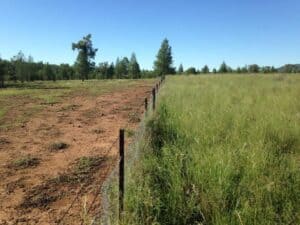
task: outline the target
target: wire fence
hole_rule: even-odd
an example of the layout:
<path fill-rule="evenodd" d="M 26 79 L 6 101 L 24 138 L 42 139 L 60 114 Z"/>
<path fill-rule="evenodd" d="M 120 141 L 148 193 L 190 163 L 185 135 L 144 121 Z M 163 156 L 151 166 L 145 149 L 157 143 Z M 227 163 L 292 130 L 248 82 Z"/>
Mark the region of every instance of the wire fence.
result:
<path fill-rule="evenodd" d="M 118 165 L 118 159 L 115 155 L 115 157 L 109 157 L 109 156 L 114 148 L 117 148 L 117 145 L 119 138 L 116 138 L 113 142 L 110 147 L 106 148 L 106 149 L 101 156 L 102 158 L 106 160 L 106 166 L 104 171 L 101 171 L 101 177 L 107 177 L 115 165 Z M 80 197 L 88 192 L 87 188 L 90 184 L 88 181 L 84 183 L 82 183 L 80 188 L 77 192 L 71 203 L 63 213 L 61 217 L 57 220 L 56 219 L 56 224 L 65 224 L 64 219 L 69 215 L 71 210 L 77 202 L 81 201 Z M 101 192 L 101 187 L 104 183 L 100 181 L 102 181 L 105 179 L 99 179 L 100 183 L 96 184 L 96 187 L 94 184 L 94 188 L 99 191 L 97 191 L 94 195 L 92 202 L 90 203 L 88 208 L 87 208 L 85 213 L 88 218 L 88 215 L 93 208 L 96 200 L 100 196 Z M 81 218 L 80 224 L 83 225 L 87 225 L 85 219 L 86 219 L 84 214 Z"/>
<path fill-rule="evenodd" d="M 119 171 L 119 163 L 118 163 L 107 178 L 101 189 L 102 194 L 101 199 L 102 206 L 99 213 L 97 217 L 94 221 L 93 225 L 105 225 L 118 224 L 119 220 L 120 211 L 120 194 L 118 188 L 119 180 L 120 176 Z M 151 117 L 155 109 L 156 99 L 159 89 L 165 79 L 161 79 L 155 86 L 152 91 L 152 95 L 150 97 L 145 99 L 145 108 L 144 112 L 141 117 L 141 121 L 135 131 L 134 135 L 126 147 L 125 154 L 125 180 L 130 171 L 130 170 L 135 162 L 139 159 L 141 152 L 142 147 L 140 142 L 144 137 L 146 133 L 146 124 L 147 118 Z"/>
<path fill-rule="evenodd" d="M 105 160 L 104 170 L 95 173 L 94 177 L 97 176 L 101 176 L 96 180 L 96 184 L 92 184 L 94 191 L 92 199 L 89 202 L 88 206 L 84 207 L 84 213 L 80 217 L 81 221 L 80 222 L 81 225 L 103 225 L 118 224 L 120 212 L 120 201 L 122 201 L 119 188 L 120 176 L 120 165 L 121 159 L 115 150 L 120 148 L 120 136 L 116 137 L 112 143 L 100 156 Z M 145 109 L 141 117 L 140 122 L 133 135 L 125 131 L 125 157 L 124 155 L 125 167 L 123 177 L 130 172 L 130 169 L 140 156 L 141 141 L 145 135 L 146 129 L 146 121 L 153 113 L 155 109 L 156 100 L 159 89 L 165 79 L 161 79 L 154 87 L 152 90 L 152 95 L 147 97 L 144 103 Z M 81 206 L 82 202 L 81 197 L 90 192 L 91 182 L 87 181 L 82 183 L 70 204 L 56 221 L 56 224 L 66 224 L 65 220 L 71 213 L 72 209 L 76 204 Z M 129 127 L 129 123 L 128 121 L 124 127 Z M 100 204 L 95 204 L 96 202 L 100 202 Z"/>

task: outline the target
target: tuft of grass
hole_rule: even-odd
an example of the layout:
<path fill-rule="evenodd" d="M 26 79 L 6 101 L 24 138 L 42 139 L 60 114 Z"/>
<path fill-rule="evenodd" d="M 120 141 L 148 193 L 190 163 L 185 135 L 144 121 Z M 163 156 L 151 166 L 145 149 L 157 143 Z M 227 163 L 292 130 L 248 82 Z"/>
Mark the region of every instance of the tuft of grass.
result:
<path fill-rule="evenodd" d="M 138 164 L 131 168 L 127 177 L 125 203 L 124 224 L 158 224 L 171 225 L 194 224 L 216 225 L 289 224 L 295 225 L 300 223 L 300 169 L 299 165 L 300 153 L 300 121 L 299 117 L 300 103 L 299 99 L 300 87 L 300 76 L 294 75 L 277 78 L 266 75 L 241 76 L 237 75 L 224 75 L 220 76 L 173 76 L 168 78 L 164 87 L 160 93 L 159 103 L 155 116 L 148 124 L 146 139 L 148 143 Z"/>
<path fill-rule="evenodd" d="M 63 196 L 63 192 L 58 192 L 55 186 L 50 186 L 47 182 L 46 184 L 42 184 L 34 187 L 27 192 L 22 200 L 21 204 L 18 206 L 25 209 L 34 208 L 46 208 L 53 202 L 54 202 Z"/>
<path fill-rule="evenodd" d="M 135 131 L 130 129 L 126 129 L 125 132 L 127 136 L 128 138 L 129 136 L 129 138 L 134 136 L 135 135 Z"/>
<path fill-rule="evenodd" d="M 3 137 L 0 137 L 0 145 L 9 144 L 10 142 L 7 138 Z"/>
<path fill-rule="evenodd" d="M 76 164 L 75 167 L 75 172 L 78 174 L 87 174 L 89 173 L 97 166 L 103 161 L 103 158 L 99 157 L 89 157 L 85 156 L 78 159 Z"/>
<path fill-rule="evenodd" d="M 99 168 L 103 164 L 104 158 L 96 156 L 92 156 L 86 157 L 86 156 L 78 159 L 70 170 L 46 181 L 45 183 L 36 186 L 29 190 L 24 197 L 20 206 L 20 207 L 28 209 L 29 208 L 46 208 L 52 203 L 63 197 L 65 193 L 57 190 L 59 186 L 67 187 L 71 187 L 85 183 L 85 186 L 89 182 L 93 182 L 92 178 L 94 174 Z"/>
<path fill-rule="evenodd" d="M 82 224 L 85 225 L 89 225 L 93 223 L 93 221 L 91 217 L 91 215 L 89 215 L 87 203 L 87 198 L 85 195 L 82 202 L 81 218 Z"/>
<path fill-rule="evenodd" d="M 134 123 L 139 123 L 141 121 L 139 113 L 135 112 L 131 112 L 128 114 L 129 122 Z"/>
<path fill-rule="evenodd" d="M 100 134 L 105 132 L 106 131 L 102 128 L 96 128 L 92 130 L 93 133 Z"/>
<path fill-rule="evenodd" d="M 92 177 L 94 172 L 101 167 L 105 159 L 103 157 L 95 156 L 85 156 L 76 160 L 76 161 L 71 171 L 72 172 L 60 174 L 58 177 L 54 178 L 52 182 L 53 182 L 57 184 L 64 184 L 62 183 L 69 184 L 76 184 L 89 181 Z"/>
<path fill-rule="evenodd" d="M 60 142 L 55 142 L 49 145 L 49 149 L 52 151 L 56 151 L 63 150 L 69 147 L 69 145 L 67 143 L 59 141 Z"/>
<path fill-rule="evenodd" d="M 0 120 L 3 118 L 8 110 L 7 107 L 3 106 L 0 110 Z"/>
<path fill-rule="evenodd" d="M 30 155 L 26 155 L 26 156 L 21 157 L 15 160 L 14 160 L 12 164 L 14 168 L 19 169 L 25 169 L 31 167 L 37 167 L 35 166 L 39 165 L 40 161 L 39 159 Z"/>

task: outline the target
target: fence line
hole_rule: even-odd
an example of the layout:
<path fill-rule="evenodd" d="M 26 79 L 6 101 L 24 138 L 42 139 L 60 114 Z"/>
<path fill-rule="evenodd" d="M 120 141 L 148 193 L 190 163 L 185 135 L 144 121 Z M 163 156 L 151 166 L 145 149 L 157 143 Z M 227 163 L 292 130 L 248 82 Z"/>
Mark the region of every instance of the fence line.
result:
<path fill-rule="evenodd" d="M 125 152 L 124 150 L 125 144 L 125 128 L 129 125 L 129 121 L 125 124 L 124 128 L 120 129 L 120 134 L 106 150 L 101 156 L 107 161 L 109 165 L 106 165 L 105 171 L 101 174 L 106 178 L 100 180 L 100 182 L 97 186 L 97 190 L 86 212 L 89 214 L 93 208 L 96 201 L 100 194 L 101 207 L 97 209 L 96 217 L 92 218 L 91 225 L 97 225 L 101 224 L 110 225 L 110 218 L 112 211 L 112 205 L 110 201 L 110 192 L 116 182 L 118 182 L 119 191 L 117 190 L 119 196 L 117 205 L 118 204 L 116 216 L 119 215 L 119 220 L 121 217 L 123 209 L 125 189 L 125 181 L 126 169 L 130 168 L 132 164 L 139 156 L 139 142 L 145 133 L 145 121 L 155 110 L 157 96 L 159 89 L 164 81 L 164 76 L 155 85 L 152 90 L 151 96 L 149 98 L 145 98 L 144 103 L 144 111 L 141 120 L 137 129 L 136 129 L 134 137 Z M 81 194 L 85 192 L 87 187 L 89 184 L 88 179 L 86 183 L 82 184 L 76 195 L 69 206 L 59 219 L 55 221 L 57 225 L 61 224 L 75 204 Z M 113 162 L 110 164 L 108 157 L 114 147 L 119 140 L 119 157 L 113 158 Z M 81 218 L 81 225 L 84 225 L 84 218 Z"/>
<path fill-rule="evenodd" d="M 92 225 L 97 225 L 99 224 L 104 225 L 108 225 L 112 224 L 110 216 L 120 219 L 120 215 L 122 215 L 123 203 L 120 203 L 120 196 L 116 197 L 115 195 L 115 202 L 119 202 L 116 204 L 119 205 L 114 207 L 111 201 L 110 196 L 113 188 L 119 186 L 118 183 L 120 174 L 118 174 L 120 164 L 118 164 L 117 164 L 108 177 L 102 187 L 101 206 L 102 206 L 101 211 L 96 217 L 93 221 Z M 140 146 L 139 139 L 141 141 L 145 134 L 146 119 L 155 111 L 156 102 L 159 89 L 165 80 L 164 77 L 157 83 L 156 83 L 152 90 L 150 98 L 145 98 L 144 105 L 145 110 L 141 117 L 142 118 L 136 131 L 133 140 L 127 148 L 125 152 L 125 156 L 124 160 L 125 164 L 125 177 L 126 175 L 126 171 L 131 168 L 132 163 L 134 163 L 139 157 L 140 150 Z M 121 191 L 120 189 L 115 191 L 119 196 Z M 120 163 L 121 159 L 117 160 Z"/>
<path fill-rule="evenodd" d="M 58 225 L 61 224 L 61 223 L 68 214 L 70 210 L 71 210 L 79 196 L 84 190 L 88 184 L 89 183 L 84 183 L 86 184 L 81 185 L 81 187 L 77 193 L 70 205 L 67 209 L 63 214 L 56 222 Z M 120 138 L 116 138 L 113 142 L 109 148 L 107 148 L 102 157 L 105 159 L 107 158 L 114 146 L 117 142 L 119 139 Z M 108 166 L 105 174 L 107 174 L 111 168 L 112 167 Z M 92 202 L 93 203 L 95 202 L 95 198 Z M 89 208 L 88 213 L 90 210 Z M 98 196 L 100 193 L 99 191 L 99 193 Z M 83 223 L 82 221 L 81 224 Z M 92 204 L 91 205 L 92 207 Z"/>

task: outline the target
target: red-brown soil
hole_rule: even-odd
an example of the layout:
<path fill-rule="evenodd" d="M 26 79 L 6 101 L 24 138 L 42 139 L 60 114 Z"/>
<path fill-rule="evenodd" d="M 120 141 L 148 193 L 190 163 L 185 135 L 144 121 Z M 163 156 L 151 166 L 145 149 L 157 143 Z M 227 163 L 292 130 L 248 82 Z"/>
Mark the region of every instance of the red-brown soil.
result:
<path fill-rule="evenodd" d="M 0 225 L 21 224 L 70 224 L 74 225 L 81 224 L 84 217 L 85 208 L 90 210 L 87 216 L 92 216 L 101 203 L 99 193 L 100 188 L 111 167 L 117 159 L 118 147 L 117 139 L 120 128 L 134 129 L 138 123 L 139 117 L 143 111 L 143 99 L 150 94 L 152 84 L 147 84 L 125 88 L 121 90 L 103 94 L 99 96 L 93 96 L 82 94 L 74 94 L 62 98 L 58 103 L 46 106 L 21 125 L 5 130 L 0 130 Z M 6 120 L 13 121 L 19 111 L 26 110 L 26 105 L 33 102 L 16 100 L 14 105 L 7 114 Z"/>

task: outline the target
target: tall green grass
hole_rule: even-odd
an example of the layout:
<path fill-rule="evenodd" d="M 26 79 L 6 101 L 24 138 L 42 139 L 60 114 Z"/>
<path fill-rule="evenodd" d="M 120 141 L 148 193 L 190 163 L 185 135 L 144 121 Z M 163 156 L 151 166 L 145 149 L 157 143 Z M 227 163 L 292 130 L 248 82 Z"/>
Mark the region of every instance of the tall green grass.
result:
<path fill-rule="evenodd" d="M 186 224 L 229 225 L 300 224 L 300 79 L 299 75 L 289 76 L 278 75 L 274 76 L 225 76 L 203 76 L 169 77 L 161 92 L 159 105 L 156 115 L 148 124 L 148 144 L 140 161 L 132 170 L 126 186 L 126 200 L 124 218 L 124 224 L 141 224 L 182 225 Z"/>

